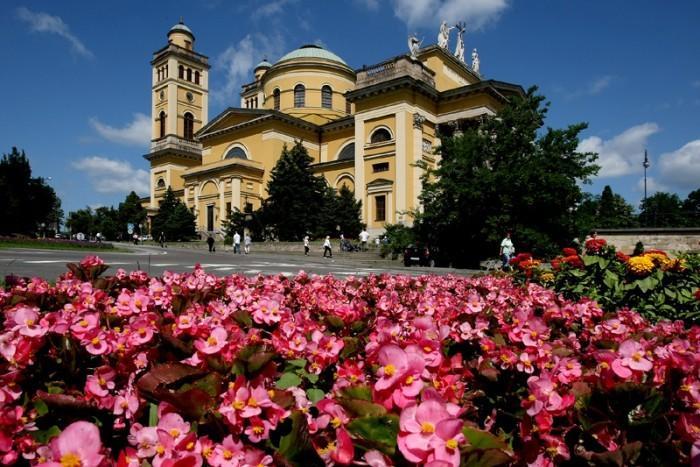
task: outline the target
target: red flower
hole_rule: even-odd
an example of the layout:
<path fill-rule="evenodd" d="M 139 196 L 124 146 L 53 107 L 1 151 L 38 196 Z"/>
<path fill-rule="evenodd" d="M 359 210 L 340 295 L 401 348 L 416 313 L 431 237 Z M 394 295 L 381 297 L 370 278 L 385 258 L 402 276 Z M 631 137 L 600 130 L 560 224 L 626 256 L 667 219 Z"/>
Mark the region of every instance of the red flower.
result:
<path fill-rule="evenodd" d="M 627 255 L 620 251 L 617 251 L 616 254 L 616 258 L 621 262 L 626 263 L 630 258 L 631 257 Z"/>
<path fill-rule="evenodd" d="M 591 238 L 585 242 L 585 246 L 586 250 L 589 254 L 593 253 L 597 253 L 601 251 L 607 244 L 606 240 L 602 238 Z"/>
<path fill-rule="evenodd" d="M 578 255 L 573 255 L 575 256 L 569 256 L 561 259 L 561 262 L 567 264 L 572 267 L 584 269 L 584 265 L 581 259 Z"/>
<path fill-rule="evenodd" d="M 567 247 L 568 248 L 563 248 L 562 251 L 563 256 L 567 257 L 570 256 L 574 256 L 578 254 L 577 250 L 573 248 Z"/>

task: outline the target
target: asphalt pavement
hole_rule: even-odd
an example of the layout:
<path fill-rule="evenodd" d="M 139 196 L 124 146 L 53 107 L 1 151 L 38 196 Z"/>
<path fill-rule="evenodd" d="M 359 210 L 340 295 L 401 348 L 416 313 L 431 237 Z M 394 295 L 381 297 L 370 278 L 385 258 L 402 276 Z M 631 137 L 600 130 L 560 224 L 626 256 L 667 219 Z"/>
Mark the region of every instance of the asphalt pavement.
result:
<path fill-rule="evenodd" d="M 66 263 L 79 261 L 86 256 L 95 254 L 101 257 L 110 267 L 106 274 L 114 273 L 119 267 L 127 271 L 142 270 L 152 275 L 161 275 L 164 271 L 183 272 L 191 271 L 199 263 L 206 271 L 219 275 L 239 274 L 252 275 L 273 275 L 282 274 L 288 276 L 296 275 L 300 271 L 322 275 L 330 274 L 340 277 L 387 273 L 398 274 L 469 274 L 475 271 L 440 268 L 406 268 L 398 261 L 378 261 L 356 260 L 350 255 L 327 260 L 318 255 L 310 256 L 281 252 L 253 252 L 248 255 L 234 254 L 230 251 L 218 251 L 212 254 L 205 250 L 194 250 L 174 247 L 162 249 L 158 247 L 144 246 L 128 246 L 129 252 L 94 252 L 67 250 L 0 249 L 0 278 L 10 274 L 33 277 L 39 276 L 49 280 L 54 280 L 62 273 L 66 271 Z"/>

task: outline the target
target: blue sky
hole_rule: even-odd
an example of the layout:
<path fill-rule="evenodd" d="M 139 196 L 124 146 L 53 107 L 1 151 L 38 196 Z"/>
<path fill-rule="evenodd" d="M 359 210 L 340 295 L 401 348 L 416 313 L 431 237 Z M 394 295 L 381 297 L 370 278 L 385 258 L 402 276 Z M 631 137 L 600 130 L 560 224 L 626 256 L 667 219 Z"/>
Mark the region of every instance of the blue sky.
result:
<path fill-rule="evenodd" d="M 354 68 L 406 52 L 406 35 L 416 31 L 426 44 L 435 42 L 440 20 L 467 21 L 466 47 L 479 49 L 482 72 L 486 77 L 528 86 L 535 84 L 552 103 L 547 126 L 559 127 L 583 120 L 589 123 L 580 148 L 600 152 L 603 170 L 587 190 L 598 194 L 607 183 L 636 206 L 642 196 L 642 164 L 644 147 L 650 154 L 649 188 L 675 192 L 682 196 L 700 187 L 700 2 L 637 1 L 633 2 L 536 0 L 283 0 L 249 1 L 200 0 L 177 1 L 4 1 L 0 25 L 0 51 L 3 110 L 0 114 L 0 152 L 8 153 L 13 145 L 26 150 L 36 175 L 50 178 L 66 210 L 119 203 L 131 189 L 147 195 L 148 164 L 141 156 L 147 152 L 150 135 L 150 60 L 153 52 L 166 44 L 166 32 L 181 16 L 196 35 L 196 50 L 210 57 L 210 119 L 229 105 L 238 105 L 240 84 L 251 80 L 252 67 L 265 56 L 272 61 L 303 43 L 318 42 L 345 59 Z"/>

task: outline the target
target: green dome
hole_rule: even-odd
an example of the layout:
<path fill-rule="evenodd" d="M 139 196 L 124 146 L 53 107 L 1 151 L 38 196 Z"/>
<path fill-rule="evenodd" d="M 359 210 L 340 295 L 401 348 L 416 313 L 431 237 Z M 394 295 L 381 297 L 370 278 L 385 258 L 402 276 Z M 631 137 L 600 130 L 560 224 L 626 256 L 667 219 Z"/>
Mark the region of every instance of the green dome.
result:
<path fill-rule="evenodd" d="M 279 63 L 288 60 L 299 58 L 319 58 L 337 62 L 348 67 L 347 63 L 335 54 L 325 49 L 318 45 L 312 44 L 302 45 L 301 47 L 286 54 L 276 63 Z"/>

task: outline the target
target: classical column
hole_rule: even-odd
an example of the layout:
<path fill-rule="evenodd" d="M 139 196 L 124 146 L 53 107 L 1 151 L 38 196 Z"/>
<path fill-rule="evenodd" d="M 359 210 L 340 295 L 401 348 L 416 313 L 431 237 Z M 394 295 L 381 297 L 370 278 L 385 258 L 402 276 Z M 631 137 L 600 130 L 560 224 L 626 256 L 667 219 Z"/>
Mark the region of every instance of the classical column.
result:
<path fill-rule="evenodd" d="M 189 208 L 189 185 L 185 185 L 184 188 L 184 202 L 185 206 Z"/>
<path fill-rule="evenodd" d="M 355 198 L 362 202 L 362 221 L 368 224 L 370 223 L 368 207 L 369 201 L 366 195 L 364 157 L 365 135 L 365 127 L 364 120 L 360 119 L 356 116 L 355 119 L 355 160 L 354 164 L 355 188 Z"/>
<path fill-rule="evenodd" d="M 395 210 L 401 212 L 406 211 L 406 186 L 408 182 L 407 177 L 408 162 L 406 155 L 406 149 L 409 143 L 407 139 L 406 123 L 406 112 L 402 110 L 396 113 L 396 154 L 395 158 L 396 168 L 395 193 L 396 198 L 395 203 Z"/>
<path fill-rule="evenodd" d="M 225 205 L 225 179 L 220 179 L 219 182 L 219 224 L 220 228 L 223 228 L 224 219 L 226 218 Z"/>
<path fill-rule="evenodd" d="M 418 113 L 413 114 L 413 164 L 416 164 L 422 160 L 423 150 L 423 125 L 425 121 L 425 117 Z M 410 208 L 415 208 L 422 212 L 422 206 L 420 205 L 419 198 L 422 188 L 421 181 L 421 176 L 424 170 L 414 165 L 411 169 L 413 173 L 413 198 L 410 204 Z"/>
<path fill-rule="evenodd" d="M 241 177 L 231 177 L 231 193 L 232 201 L 231 199 L 232 206 L 232 210 L 235 209 L 242 211 L 241 206 Z"/>
<path fill-rule="evenodd" d="M 151 169 L 150 174 L 150 207 L 154 210 L 157 206 L 155 200 L 155 178 L 153 169 Z"/>

